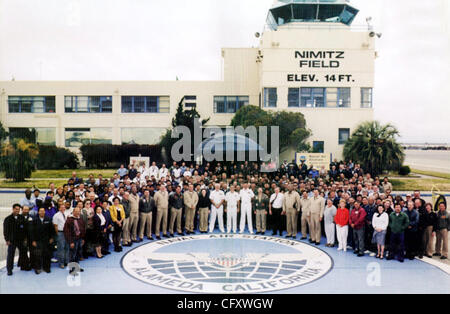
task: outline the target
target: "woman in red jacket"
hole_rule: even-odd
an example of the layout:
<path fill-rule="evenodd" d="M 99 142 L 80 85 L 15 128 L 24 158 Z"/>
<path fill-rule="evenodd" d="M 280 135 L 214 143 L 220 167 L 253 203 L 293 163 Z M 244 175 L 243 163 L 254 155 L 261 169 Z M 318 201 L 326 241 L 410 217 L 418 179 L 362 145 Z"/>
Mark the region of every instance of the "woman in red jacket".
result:
<path fill-rule="evenodd" d="M 341 200 L 339 204 L 335 218 L 336 227 L 338 243 L 339 243 L 338 251 L 342 250 L 347 251 L 347 243 L 348 231 L 349 215 L 349 211 L 346 207 L 346 202 L 345 200 Z"/>

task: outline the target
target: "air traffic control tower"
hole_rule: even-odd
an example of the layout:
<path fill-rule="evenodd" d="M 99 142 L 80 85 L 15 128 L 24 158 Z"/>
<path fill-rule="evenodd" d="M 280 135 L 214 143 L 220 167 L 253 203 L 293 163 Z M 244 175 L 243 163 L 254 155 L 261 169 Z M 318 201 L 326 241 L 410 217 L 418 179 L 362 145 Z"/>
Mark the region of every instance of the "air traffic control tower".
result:
<path fill-rule="evenodd" d="M 280 0 L 275 2 L 268 14 L 265 30 L 261 35 L 259 53 L 260 89 L 262 93 L 261 106 L 268 109 L 299 111 L 305 115 L 307 125 L 312 131 L 310 142 L 316 152 L 331 153 L 334 158 L 342 158 L 343 146 L 350 135 L 361 122 L 373 119 L 374 62 L 376 58 L 375 39 L 381 34 L 376 34 L 369 25 L 359 26 L 351 26 L 359 11 L 346 0 Z"/>

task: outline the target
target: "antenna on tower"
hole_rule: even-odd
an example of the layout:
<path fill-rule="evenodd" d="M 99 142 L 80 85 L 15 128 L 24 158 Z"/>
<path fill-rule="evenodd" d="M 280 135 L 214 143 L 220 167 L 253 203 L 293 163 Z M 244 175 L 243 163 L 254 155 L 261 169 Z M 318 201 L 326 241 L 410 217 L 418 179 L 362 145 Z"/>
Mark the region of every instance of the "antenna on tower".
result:
<path fill-rule="evenodd" d="M 367 17 L 366 20 L 369 30 L 372 31 L 373 29 L 373 25 L 371 24 L 372 20 L 372 17 Z"/>

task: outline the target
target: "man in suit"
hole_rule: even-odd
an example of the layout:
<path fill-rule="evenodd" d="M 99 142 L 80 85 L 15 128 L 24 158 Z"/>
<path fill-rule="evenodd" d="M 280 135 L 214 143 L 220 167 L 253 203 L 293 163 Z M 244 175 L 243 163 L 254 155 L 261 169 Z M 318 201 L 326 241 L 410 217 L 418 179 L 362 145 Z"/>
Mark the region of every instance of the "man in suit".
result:
<path fill-rule="evenodd" d="M 13 268 L 15 252 L 17 248 L 19 251 L 19 259 L 21 263 L 17 265 L 24 270 L 28 267 L 28 257 L 26 256 L 27 252 L 25 244 L 26 238 L 26 228 L 25 221 L 24 217 L 20 215 L 21 206 L 18 204 L 14 204 L 12 214 L 5 218 L 3 226 L 4 234 L 5 241 L 8 248 L 7 253 L 7 275 L 11 277 Z"/>
<path fill-rule="evenodd" d="M 51 245 L 53 244 L 55 235 L 55 230 L 51 219 L 45 215 L 45 208 L 41 207 L 38 212 L 38 216 L 33 220 L 31 237 L 34 259 L 33 257 L 34 263 L 33 267 L 35 270 L 36 274 L 40 274 L 42 269 L 47 273 L 50 273 L 51 257 Z"/>

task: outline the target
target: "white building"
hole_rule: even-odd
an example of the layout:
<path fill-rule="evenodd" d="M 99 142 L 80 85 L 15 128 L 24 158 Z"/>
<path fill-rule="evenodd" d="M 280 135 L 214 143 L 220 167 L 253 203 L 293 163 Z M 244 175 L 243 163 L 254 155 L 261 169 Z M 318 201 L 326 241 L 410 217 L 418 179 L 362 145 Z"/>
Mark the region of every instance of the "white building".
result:
<path fill-rule="evenodd" d="M 375 41 L 376 35 L 369 27 L 355 27 L 350 25 L 358 12 L 346 0 L 277 0 L 269 13 L 265 30 L 260 36 L 259 48 L 222 48 L 224 72 L 222 81 L 0 81 L 0 121 L 15 137 L 25 128 L 34 128 L 37 133 L 37 141 L 42 144 L 54 144 L 75 149 L 84 143 L 105 143 L 120 144 L 124 143 L 153 144 L 157 143 L 161 134 L 169 127 L 179 102 L 183 99 L 186 107 L 195 106 L 203 118 L 210 117 L 209 125 L 228 126 L 237 108 L 250 104 L 259 106 L 267 110 L 285 110 L 301 112 L 305 115 L 307 126 L 312 132 L 310 143 L 318 151 L 332 154 L 333 158 L 341 158 L 343 145 L 350 134 L 360 122 L 373 119 L 372 97 L 374 82 Z M 292 152 L 282 158 L 294 159 Z"/>

